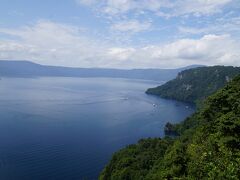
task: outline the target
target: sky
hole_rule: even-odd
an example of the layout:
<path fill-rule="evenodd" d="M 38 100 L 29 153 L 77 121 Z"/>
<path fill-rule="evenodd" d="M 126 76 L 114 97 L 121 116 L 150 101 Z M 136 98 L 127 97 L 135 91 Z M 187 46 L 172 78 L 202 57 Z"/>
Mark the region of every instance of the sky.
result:
<path fill-rule="evenodd" d="M 186 66 L 194 64 L 209 65 L 225 65 L 240 66 L 240 0 L 33 0 L 0 0 L 0 60 L 27 60 L 42 64 L 75 67 L 121 68 L 121 69 L 144 68 L 174 68 Z"/>

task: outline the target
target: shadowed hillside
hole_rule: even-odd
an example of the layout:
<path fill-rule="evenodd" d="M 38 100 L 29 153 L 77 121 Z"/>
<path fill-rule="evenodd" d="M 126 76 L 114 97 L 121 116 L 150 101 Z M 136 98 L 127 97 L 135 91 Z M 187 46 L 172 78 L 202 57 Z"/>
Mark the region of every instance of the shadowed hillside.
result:
<path fill-rule="evenodd" d="M 157 95 L 164 98 L 168 98 L 186 102 L 195 103 L 204 99 L 215 92 L 220 88 L 227 84 L 231 79 L 240 74 L 240 67 L 224 66 L 214 66 L 212 67 L 200 67 L 187 70 L 183 71 L 179 73 L 176 79 L 170 81 L 165 84 L 155 88 L 151 88 L 146 91 L 147 94 Z"/>
<path fill-rule="evenodd" d="M 198 67 L 198 65 L 195 65 L 177 69 L 134 69 L 130 70 L 114 69 L 92 68 L 73 68 L 65 67 L 51 66 L 47 66 L 41 65 L 27 61 L 6 61 L 0 60 L 0 76 L 7 77 L 33 77 L 50 76 L 55 77 L 53 76 L 62 77 L 102 77 L 117 78 L 140 79 L 146 80 L 163 81 L 167 81 L 172 79 L 176 77 L 178 73 L 183 70 L 191 68 Z"/>

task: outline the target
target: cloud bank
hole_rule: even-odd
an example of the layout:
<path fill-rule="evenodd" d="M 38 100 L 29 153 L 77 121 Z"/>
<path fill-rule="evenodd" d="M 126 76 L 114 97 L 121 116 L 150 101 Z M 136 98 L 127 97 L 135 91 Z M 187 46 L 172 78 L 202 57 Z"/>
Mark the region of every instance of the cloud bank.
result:
<path fill-rule="evenodd" d="M 0 28 L 0 33 L 13 37 L 8 39 L 0 40 L 0 59 L 16 59 L 33 60 L 37 63 L 78 67 L 103 67 L 126 68 L 171 68 L 195 64 L 216 65 L 214 64 L 240 66 L 240 43 L 228 34 L 219 35 L 213 34 L 204 35 L 198 38 L 183 38 L 163 44 L 146 45 L 139 47 L 130 46 L 124 47 L 94 39 L 86 35 L 83 29 L 78 27 L 65 24 L 56 23 L 51 21 L 39 21 L 35 24 L 14 29 L 8 28 Z M 112 27 L 122 31 L 129 31 L 128 26 L 124 24 L 119 24 Z M 141 29 L 145 28 L 144 23 Z M 95 3 L 86 1 L 85 3 Z M 136 32 L 140 29 L 136 28 Z"/>

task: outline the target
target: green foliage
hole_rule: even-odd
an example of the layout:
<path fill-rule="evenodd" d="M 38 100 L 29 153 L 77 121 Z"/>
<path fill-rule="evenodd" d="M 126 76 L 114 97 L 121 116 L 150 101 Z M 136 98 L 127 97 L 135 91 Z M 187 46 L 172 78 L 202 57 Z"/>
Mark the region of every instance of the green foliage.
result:
<path fill-rule="evenodd" d="M 202 67 L 186 70 L 179 73 L 176 79 L 172 80 L 161 86 L 155 88 L 151 88 L 146 91 L 147 95 L 148 94 L 158 95 L 164 98 L 176 99 L 177 100 L 194 103 L 201 105 L 203 99 L 204 99 L 226 85 L 230 80 L 240 73 L 240 67 L 222 66 L 214 66 L 212 67 Z"/>
<path fill-rule="evenodd" d="M 104 180 L 112 179 L 113 180 L 120 180 L 124 179 L 125 180 L 129 179 L 133 180 L 134 179 L 138 180 L 145 179 L 146 176 L 157 160 L 161 159 L 165 153 L 166 149 L 172 144 L 172 139 L 168 138 L 163 139 L 157 138 L 153 138 L 155 139 L 148 138 L 150 139 L 143 139 L 139 141 L 137 145 L 131 145 L 126 148 L 121 150 L 115 154 L 113 156 L 108 166 L 106 166 L 101 175 L 99 179 Z"/>
<path fill-rule="evenodd" d="M 173 126 L 169 125 L 170 130 L 174 128 L 181 136 L 173 140 L 168 138 L 162 139 L 151 139 L 141 140 L 138 144 L 129 146 L 115 154 L 110 162 L 101 174 L 100 179 L 104 180 L 113 179 L 122 179 L 137 180 L 145 179 L 149 180 L 168 179 L 232 179 L 240 179 L 240 93 L 240 75 L 233 80 L 223 89 L 206 99 L 200 110 L 180 124 Z"/>
<path fill-rule="evenodd" d="M 168 122 L 165 126 L 164 131 L 165 136 L 167 136 L 174 137 L 179 135 L 179 134 L 175 125 Z"/>

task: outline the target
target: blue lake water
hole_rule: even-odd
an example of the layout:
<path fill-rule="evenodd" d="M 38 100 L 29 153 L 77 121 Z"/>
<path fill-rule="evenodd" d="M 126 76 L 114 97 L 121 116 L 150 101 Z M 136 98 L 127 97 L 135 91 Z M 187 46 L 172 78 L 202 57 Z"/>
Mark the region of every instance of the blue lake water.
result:
<path fill-rule="evenodd" d="M 164 125 L 168 122 L 178 123 L 195 111 L 193 107 L 184 103 L 163 99 L 153 96 L 147 95 L 144 93 L 147 88 L 159 85 L 157 82 L 136 80 L 96 78 L 4 78 L 0 80 L 0 180 L 65 180 L 96 179 L 101 170 L 111 157 L 112 153 L 129 144 L 135 143 L 141 138 L 163 136 L 163 131 Z"/>

